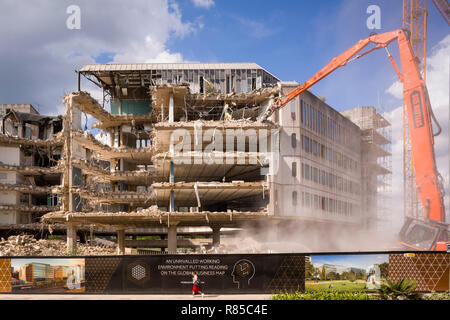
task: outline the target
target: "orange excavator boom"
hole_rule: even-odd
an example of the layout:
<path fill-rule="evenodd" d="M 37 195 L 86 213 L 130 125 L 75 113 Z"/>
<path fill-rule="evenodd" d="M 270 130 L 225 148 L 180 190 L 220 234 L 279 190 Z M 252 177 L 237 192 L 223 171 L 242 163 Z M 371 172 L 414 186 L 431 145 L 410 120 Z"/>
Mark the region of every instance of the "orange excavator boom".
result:
<path fill-rule="evenodd" d="M 445 209 L 443 199 L 443 189 L 440 175 L 437 170 L 434 149 L 434 139 L 431 120 L 433 116 L 427 89 L 424 81 L 421 76 L 417 60 L 413 53 L 407 34 L 404 30 L 401 29 L 385 33 L 372 35 L 359 41 L 353 46 L 332 60 L 308 80 L 277 100 L 262 113 L 260 121 L 265 121 L 276 111 L 337 69 L 352 61 L 360 58 L 377 49 L 385 48 L 389 59 L 403 85 L 403 98 L 408 110 L 408 121 L 413 151 L 417 190 L 425 211 L 424 221 L 434 221 L 439 223 L 439 228 L 445 227 Z M 387 48 L 392 41 L 397 41 L 399 49 L 401 65 L 401 72 Z M 375 45 L 366 51 L 359 53 L 371 44 Z"/>

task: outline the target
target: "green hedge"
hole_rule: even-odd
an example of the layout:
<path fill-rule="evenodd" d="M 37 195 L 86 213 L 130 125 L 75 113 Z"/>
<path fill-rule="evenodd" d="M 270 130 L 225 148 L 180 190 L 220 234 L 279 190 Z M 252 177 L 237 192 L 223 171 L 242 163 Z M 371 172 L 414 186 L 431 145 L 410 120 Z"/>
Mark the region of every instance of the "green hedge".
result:
<path fill-rule="evenodd" d="M 310 291 L 290 293 L 282 293 L 275 295 L 270 299 L 274 300 L 379 300 L 378 295 L 370 295 L 363 291 L 334 291 L 332 290 L 327 292 L 323 291 Z"/>

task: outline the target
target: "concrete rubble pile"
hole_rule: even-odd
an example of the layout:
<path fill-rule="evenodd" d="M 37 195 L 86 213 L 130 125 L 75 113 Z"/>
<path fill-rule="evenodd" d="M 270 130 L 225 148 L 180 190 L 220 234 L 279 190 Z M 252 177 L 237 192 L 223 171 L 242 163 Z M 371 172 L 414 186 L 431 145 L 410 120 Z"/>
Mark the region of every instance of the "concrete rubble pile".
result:
<path fill-rule="evenodd" d="M 31 235 L 18 235 L 16 236 L 11 236 L 6 240 L 3 238 L 0 239 L 0 256 L 63 256 L 67 255 L 66 248 L 66 242 L 62 240 L 47 240 L 43 239 L 37 240 Z M 105 246 L 91 246 L 84 244 L 78 244 L 76 255 L 84 256 L 89 255 L 112 255 L 116 254 L 116 250 L 117 249 Z"/>

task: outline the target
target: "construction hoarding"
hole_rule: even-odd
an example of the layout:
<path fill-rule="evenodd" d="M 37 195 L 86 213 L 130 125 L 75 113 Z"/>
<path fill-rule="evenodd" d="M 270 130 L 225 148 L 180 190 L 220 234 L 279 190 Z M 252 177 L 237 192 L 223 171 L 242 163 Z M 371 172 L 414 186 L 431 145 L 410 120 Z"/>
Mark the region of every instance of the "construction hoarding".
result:
<path fill-rule="evenodd" d="M 381 252 L 377 253 L 282 254 L 232 254 L 109 256 L 57 258 L 53 257 L 26 257 L 0 258 L 0 293 L 93 293 L 112 294 L 117 293 L 190 294 L 192 287 L 192 271 L 198 272 L 203 292 L 228 294 L 235 293 L 266 293 L 289 292 L 309 290 L 355 290 L 376 291 L 385 280 L 397 281 L 403 279 L 411 279 L 417 283 L 416 292 L 449 291 L 450 254 L 442 252 L 398 253 Z"/>

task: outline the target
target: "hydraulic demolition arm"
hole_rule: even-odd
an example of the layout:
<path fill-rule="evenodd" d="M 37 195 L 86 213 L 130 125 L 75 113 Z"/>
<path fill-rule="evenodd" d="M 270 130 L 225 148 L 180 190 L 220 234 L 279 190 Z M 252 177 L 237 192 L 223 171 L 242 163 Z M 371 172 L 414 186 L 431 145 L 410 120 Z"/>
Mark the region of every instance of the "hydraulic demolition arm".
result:
<path fill-rule="evenodd" d="M 400 243 L 409 247 L 422 250 L 435 250 L 439 241 L 439 250 L 446 246 L 442 243 L 448 240 L 448 226 L 445 222 L 445 211 L 443 199 L 443 190 L 440 175 L 437 170 L 434 151 L 434 138 L 431 119 L 433 115 L 427 89 L 424 81 L 421 76 L 419 68 L 408 38 L 404 30 L 399 29 L 391 32 L 373 35 L 359 41 L 349 49 L 340 55 L 334 58 L 324 67 L 308 80 L 282 97 L 278 99 L 261 114 L 260 120 L 265 121 L 277 110 L 281 108 L 302 93 L 337 69 L 352 61 L 360 58 L 377 49 L 385 48 L 389 59 L 403 85 L 403 99 L 407 107 L 409 128 L 413 151 L 417 190 L 425 211 L 424 220 L 419 222 L 409 219 L 400 232 Z M 400 54 L 401 66 L 401 72 L 386 47 L 397 39 Z M 362 53 L 359 52 L 371 44 L 375 46 Z"/>

